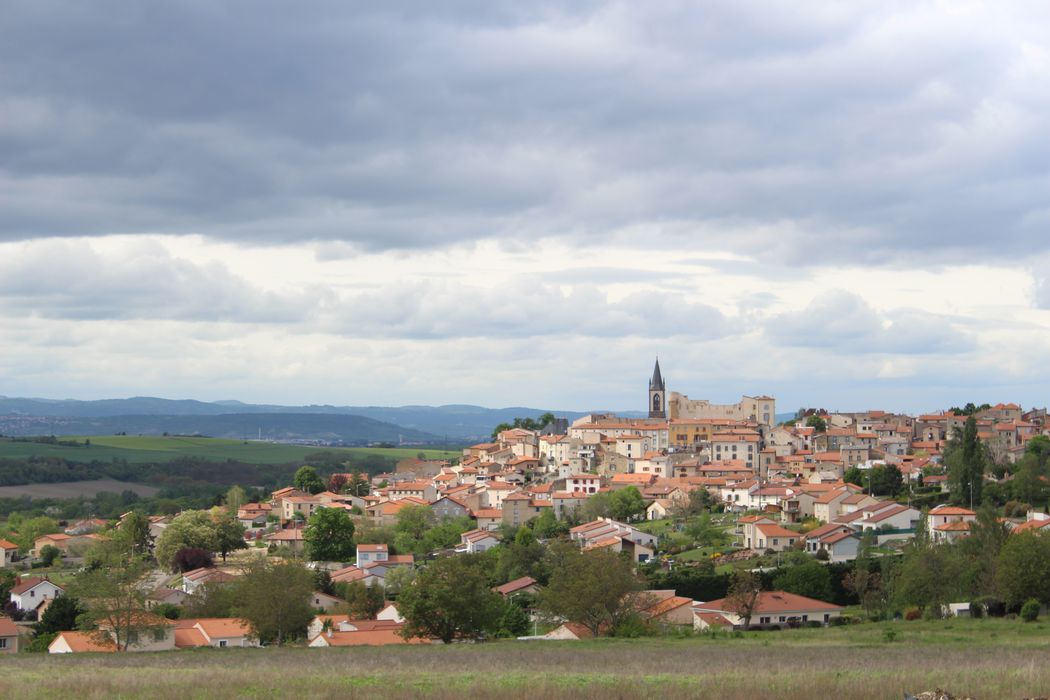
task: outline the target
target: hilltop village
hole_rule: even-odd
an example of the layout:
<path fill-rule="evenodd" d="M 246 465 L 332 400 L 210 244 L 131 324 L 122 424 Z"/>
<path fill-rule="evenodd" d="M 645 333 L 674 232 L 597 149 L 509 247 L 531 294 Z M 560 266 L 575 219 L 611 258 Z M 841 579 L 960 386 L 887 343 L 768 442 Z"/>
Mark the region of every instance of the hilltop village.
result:
<path fill-rule="evenodd" d="M 1025 410 L 1015 404 L 971 405 L 916 417 L 877 410 L 843 413 L 810 408 L 778 424 L 775 398 L 757 394 L 723 406 L 669 391 L 658 361 L 648 382 L 645 418 L 592 413 L 571 422 L 549 414 L 498 427 L 490 441 L 465 447 L 459 460 L 406 459 L 382 475 L 300 468 L 292 484 L 261 497 L 234 486 L 218 507 L 169 515 L 129 512 L 117 521 L 85 520 L 19 544 L 0 539 L 6 616 L 0 618 L 0 651 L 34 650 L 55 653 L 176 650 L 181 648 L 301 644 L 313 647 L 457 642 L 492 639 L 563 640 L 608 635 L 707 634 L 858 623 L 868 620 L 1019 614 L 1033 620 L 1050 598 L 1050 517 L 1047 513 L 1050 430 L 1045 409 Z"/>

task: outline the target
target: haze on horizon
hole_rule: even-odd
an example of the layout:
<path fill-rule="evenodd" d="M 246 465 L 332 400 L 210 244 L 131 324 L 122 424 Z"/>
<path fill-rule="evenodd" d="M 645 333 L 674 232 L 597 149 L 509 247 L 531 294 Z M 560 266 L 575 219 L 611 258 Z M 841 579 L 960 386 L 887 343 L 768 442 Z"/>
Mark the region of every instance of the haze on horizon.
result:
<path fill-rule="evenodd" d="M 659 355 L 671 391 L 730 402 L 744 393 L 774 394 L 782 413 L 802 406 L 923 411 L 975 400 L 1045 406 L 1050 346 L 1050 91 L 1050 7 L 1040 3 L 917 2 L 455 2 L 447 3 L 115 2 L 106 6 L 41 0 L 6 5 L 0 41 L 0 395 L 88 399 L 139 395 L 283 404 L 388 405 L 461 403 L 565 409 L 641 408 L 654 355 Z"/>

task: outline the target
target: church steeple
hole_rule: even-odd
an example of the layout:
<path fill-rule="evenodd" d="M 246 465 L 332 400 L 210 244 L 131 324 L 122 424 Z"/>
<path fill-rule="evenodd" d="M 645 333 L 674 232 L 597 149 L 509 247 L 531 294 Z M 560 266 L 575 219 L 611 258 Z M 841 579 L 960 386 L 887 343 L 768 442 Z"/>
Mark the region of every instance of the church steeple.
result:
<path fill-rule="evenodd" d="M 649 383 L 648 401 L 649 411 L 649 418 L 655 418 L 662 419 L 666 417 L 666 402 L 665 383 L 661 373 L 658 359 L 657 357 L 652 377 Z"/>

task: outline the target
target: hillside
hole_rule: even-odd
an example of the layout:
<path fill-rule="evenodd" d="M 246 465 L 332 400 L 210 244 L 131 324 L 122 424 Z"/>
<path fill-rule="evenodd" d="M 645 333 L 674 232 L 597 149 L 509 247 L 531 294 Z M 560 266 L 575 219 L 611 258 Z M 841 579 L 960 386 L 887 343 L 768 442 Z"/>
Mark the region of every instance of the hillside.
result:
<path fill-rule="evenodd" d="M 329 441 L 363 445 L 377 442 L 427 444 L 439 442 L 444 438 L 418 430 L 355 415 L 276 413 L 228 413 L 215 415 L 125 415 L 90 417 L 0 416 L 0 434 L 18 436 L 71 434 L 84 435 L 113 435 L 119 433 L 135 435 L 158 435 L 169 434 L 198 435 L 234 439 L 261 439 L 282 441 L 305 440 Z"/>
<path fill-rule="evenodd" d="M 511 421 L 516 417 L 537 417 L 548 412 L 572 420 L 581 416 L 583 412 L 523 407 L 489 408 L 471 405 L 449 405 L 435 406 L 413 405 L 395 407 L 314 405 L 294 406 L 243 403 L 238 401 L 203 402 L 194 400 L 175 400 L 152 397 L 139 397 L 88 401 L 0 397 L 0 432 L 12 435 L 74 433 L 107 432 L 90 427 L 96 419 L 151 416 L 158 419 L 193 416 L 253 415 L 260 414 L 357 416 L 399 426 L 405 430 L 429 433 L 432 439 L 470 440 L 487 436 L 497 424 Z M 56 422 L 61 428 L 43 430 L 40 424 L 27 432 L 18 427 L 27 417 L 66 419 L 70 422 Z M 77 424 L 70 419 L 92 419 L 78 424 L 88 426 L 87 430 L 73 428 Z M 629 411 L 620 414 L 635 417 L 643 415 L 639 412 Z M 215 428 L 200 431 L 207 434 L 219 434 Z M 164 432 L 165 427 L 157 431 L 150 427 L 148 433 Z M 249 432 L 257 432 L 255 427 L 248 426 Z"/>

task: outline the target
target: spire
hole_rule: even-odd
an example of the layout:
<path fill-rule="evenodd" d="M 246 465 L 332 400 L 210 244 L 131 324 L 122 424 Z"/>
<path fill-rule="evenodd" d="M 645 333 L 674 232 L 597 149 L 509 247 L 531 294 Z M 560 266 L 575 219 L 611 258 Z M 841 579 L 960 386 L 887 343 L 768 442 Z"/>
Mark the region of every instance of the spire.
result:
<path fill-rule="evenodd" d="M 658 356 L 655 363 L 653 375 L 650 381 L 650 390 L 655 390 L 664 391 L 664 382 L 660 370 Z"/>

